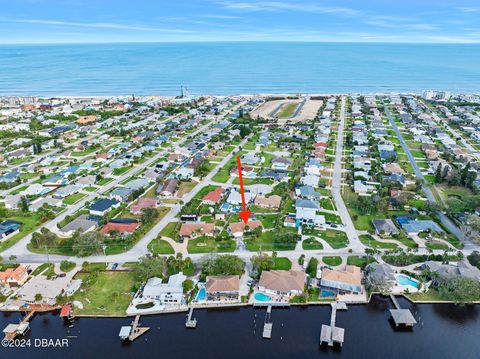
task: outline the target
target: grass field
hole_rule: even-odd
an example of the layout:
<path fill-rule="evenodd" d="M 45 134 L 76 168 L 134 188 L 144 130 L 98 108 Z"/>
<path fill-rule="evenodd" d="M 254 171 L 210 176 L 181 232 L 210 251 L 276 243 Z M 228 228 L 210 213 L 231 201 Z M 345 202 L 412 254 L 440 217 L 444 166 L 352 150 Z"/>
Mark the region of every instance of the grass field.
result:
<path fill-rule="evenodd" d="M 148 249 L 154 254 L 162 255 L 167 254 L 174 254 L 175 252 L 173 248 L 170 243 L 169 243 L 165 240 L 159 239 L 157 238 L 150 242 L 148 246 Z"/>
<path fill-rule="evenodd" d="M 322 261 L 327 265 L 334 267 L 335 266 L 339 266 L 342 262 L 342 261 L 341 257 L 337 256 L 324 256 L 323 258 L 322 256 Z"/>
<path fill-rule="evenodd" d="M 370 263 L 371 263 L 375 261 L 372 257 L 360 256 L 349 256 L 347 259 L 347 264 L 350 265 L 354 265 L 363 268 Z"/>
<path fill-rule="evenodd" d="M 298 103 L 286 103 L 288 104 L 284 104 L 281 109 L 278 113 L 277 116 L 280 118 L 288 118 L 292 116 L 295 112 L 296 108 L 298 107 Z"/>
<path fill-rule="evenodd" d="M 393 243 L 386 243 L 378 241 L 377 241 L 372 237 L 369 235 L 360 235 L 359 238 L 362 244 L 371 248 L 380 249 L 393 249 L 398 247 L 397 244 Z"/>
<path fill-rule="evenodd" d="M 323 247 L 322 243 L 317 240 L 313 238 L 306 238 L 302 243 L 302 248 L 305 250 L 319 250 L 323 249 Z"/>
<path fill-rule="evenodd" d="M 332 248 L 336 249 L 343 248 L 347 247 L 348 243 L 348 239 L 346 234 L 343 232 L 330 229 L 325 230 L 327 231 L 321 231 L 320 233 L 320 237 L 326 241 Z"/>
<path fill-rule="evenodd" d="M 83 280 L 82 291 L 77 291 L 71 298 L 72 301 L 79 301 L 83 304 L 83 309 L 78 308 L 74 309 L 77 314 L 98 315 L 124 315 L 132 298 L 132 293 L 135 282 L 133 272 L 119 271 L 114 272 L 99 272 L 94 275 L 87 273 L 78 273 L 74 278 Z"/>
<path fill-rule="evenodd" d="M 233 252 L 236 248 L 236 244 L 234 240 L 218 241 L 211 237 L 204 236 L 194 239 L 188 240 L 187 249 L 189 253 L 216 253 Z"/>
<path fill-rule="evenodd" d="M 82 193 L 76 193 L 66 197 L 63 201 L 64 204 L 68 205 L 72 205 L 77 202 L 81 199 L 85 197 L 86 195 Z"/>
<path fill-rule="evenodd" d="M 275 259 L 275 263 L 273 269 L 276 270 L 290 270 L 292 266 L 292 264 L 290 260 L 288 258 L 284 257 L 276 257 Z"/>

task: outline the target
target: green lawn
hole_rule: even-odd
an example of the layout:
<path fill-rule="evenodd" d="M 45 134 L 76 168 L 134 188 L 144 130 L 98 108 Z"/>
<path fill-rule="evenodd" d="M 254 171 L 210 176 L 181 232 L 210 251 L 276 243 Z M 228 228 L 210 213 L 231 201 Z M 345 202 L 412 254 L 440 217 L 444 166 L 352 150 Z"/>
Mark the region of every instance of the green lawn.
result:
<path fill-rule="evenodd" d="M 64 204 L 68 205 L 72 205 L 77 202 L 81 199 L 85 197 L 86 195 L 82 193 L 76 193 L 66 197 L 63 201 Z"/>
<path fill-rule="evenodd" d="M 441 242 L 435 241 L 426 241 L 426 247 L 431 249 L 434 250 L 444 250 L 449 248 L 450 247 L 446 244 Z"/>
<path fill-rule="evenodd" d="M 54 276 L 56 274 L 54 268 L 54 264 L 52 263 L 43 263 L 34 270 L 31 274 L 32 276 L 36 276 L 41 274 L 45 276 L 50 277 Z"/>
<path fill-rule="evenodd" d="M 11 220 L 16 221 L 22 223 L 19 233 L 7 239 L 0 242 L 0 252 L 8 248 L 17 242 L 28 234 L 38 229 L 42 223 L 43 218 L 39 212 L 31 213 L 23 213 L 19 211 L 8 211 L 8 214 L 6 218 L 2 218 L 1 220 Z"/>
<path fill-rule="evenodd" d="M 302 248 L 305 250 L 319 250 L 323 249 L 323 247 L 322 243 L 317 240 L 313 238 L 309 237 L 302 242 Z"/>
<path fill-rule="evenodd" d="M 288 258 L 284 257 L 276 257 L 275 259 L 275 263 L 273 269 L 276 270 L 290 270 L 292 266 L 292 264 L 290 260 Z"/>
<path fill-rule="evenodd" d="M 92 315 L 124 315 L 132 298 L 135 282 L 134 276 L 133 272 L 127 271 L 116 271 L 114 272 L 99 272 L 95 274 L 86 273 L 82 272 L 77 274 L 74 278 L 83 280 L 82 289 L 76 292 L 71 298 L 72 301 L 79 301 L 83 304 L 83 309 L 78 308 L 74 309 L 77 314 Z"/>
<path fill-rule="evenodd" d="M 160 239 L 156 238 L 158 239 L 155 239 L 149 243 L 148 248 L 153 254 L 163 255 L 168 254 L 174 254 L 175 252 L 173 248 L 170 243 L 165 240 Z"/>
<path fill-rule="evenodd" d="M 270 229 L 275 228 L 276 221 L 278 217 L 278 215 L 274 214 L 272 215 L 256 215 L 257 219 L 261 221 L 264 228 L 266 229 Z"/>
<path fill-rule="evenodd" d="M 326 241 L 331 247 L 335 249 L 344 248 L 348 246 L 348 240 L 347 235 L 343 232 L 330 229 L 325 230 L 327 231 L 320 231 L 320 237 Z"/>
<path fill-rule="evenodd" d="M 324 256 L 322 259 L 322 260 L 325 264 L 333 267 L 335 266 L 339 266 L 342 262 L 342 261 L 341 257 L 337 256 Z"/>
<path fill-rule="evenodd" d="M 129 170 L 130 170 L 130 167 L 126 167 L 122 168 L 115 168 L 113 171 L 113 175 L 118 176 L 122 175 L 123 174 Z"/>
<path fill-rule="evenodd" d="M 393 243 L 385 243 L 377 241 L 371 236 L 369 235 L 360 235 L 359 238 L 362 244 L 371 248 L 382 249 L 393 249 L 398 247 L 397 244 Z"/>
<path fill-rule="evenodd" d="M 245 178 L 244 176 L 243 181 L 245 186 L 253 185 L 258 184 L 272 185 L 273 184 L 273 180 L 270 178 Z M 239 178 L 237 177 L 233 180 L 233 184 L 239 185 Z"/>
<path fill-rule="evenodd" d="M 178 236 L 178 232 L 180 228 L 180 222 L 170 222 L 161 230 L 159 234 L 162 236 L 168 237 L 174 239 L 175 241 Z"/>
<path fill-rule="evenodd" d="M 231 252 L 235 251 L 236 247 L 236 242 L 233 240 L 217 241 L 212 237 L 204 236 L 194 239 L 188 240 L 187 249 L 189 253 L 218 253 Z"/>
<path fill-rule="evenodd" d="M 227 166 L 227 168 L 223 167 L 225 168 L 220 169 L 213 177 L 212 179 L 214 182 L 225 183 L 229 180 L 230 176 L 230 174 Z"/>
<path fill-rule="evenodd" d="M 281 109 L 278 113 L 277 116 L 280 118 L 288 118 L 292 116 L 295 112 L 298 106 L 298 103 L 294 102 L 296 103 L 288 103 L 283 105 Z"/>
<path fill-rule="evenodd" d="M 354 265 L 363 268 L 370 263 L 374 262 L 375 260 L 374 261 L 373 257 L 361 256 L 349 256 L 347 259 L 347 264 L 350 265 Z"/>
<path fill-rule="evenodd" d="M 90 186 L 86 187 L 83 189 L 89 192 L 94 192 L 98 189 L 97 188 L 93 186 Z"/>
<path fill-rule="evenodd" d="M 245 243 L 248 250 L 253 251 L 276 251 L 291 250 L 295 249 L 296 243 L 288 242 L 280 242 L 276 241 L 276 231 L 264 231 L 259 238 L 246 238 Z M 283 231 L 287 231 L 291 232 L 296 233 L 296 228 L 284 228 Z"/>
<path fill-rule="evenodd" d="M 103 186 L 107 184 L 113 180 L 112 178 L 103 178 L 99 180 L 97 184 L 100 186 Z"/>

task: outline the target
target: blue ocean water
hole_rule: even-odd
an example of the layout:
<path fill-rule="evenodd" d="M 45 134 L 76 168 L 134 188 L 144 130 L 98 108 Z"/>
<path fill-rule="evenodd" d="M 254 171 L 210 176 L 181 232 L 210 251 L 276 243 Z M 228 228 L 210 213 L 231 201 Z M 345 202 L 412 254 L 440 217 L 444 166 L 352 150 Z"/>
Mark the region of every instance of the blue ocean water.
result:
<path fill-rule="evenodd" d="M 178 95 L 181 84 L 187 86 L 193 95 L 207 94 L 222 95 L 254 93 L 294 93 L 298 92 L 323 93 L 391 91 L 407 91 L 418 92 L 424 89 L 440 89 L 458 92 L 480 92 L 480 45 L 420 44 L 299 43 L 165 43 L 40 45 L 0 45 L 0 94 L 7 95 L 131 95 Z"/>

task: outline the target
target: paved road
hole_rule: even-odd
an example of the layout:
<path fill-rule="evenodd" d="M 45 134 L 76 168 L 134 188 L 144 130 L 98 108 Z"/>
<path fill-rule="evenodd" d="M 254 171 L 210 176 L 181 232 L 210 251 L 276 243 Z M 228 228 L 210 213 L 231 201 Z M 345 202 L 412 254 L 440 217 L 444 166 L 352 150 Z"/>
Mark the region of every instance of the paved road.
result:
<path fill-rule="evenodd" d="M 476 158 L 476 159 L 480 161 L 480 155 L 478 151 L 473 146 L 468 143 L 462 135 L 462 134 L 457 131 L 448 125 L 448 120 L 447 120 L 439 116 L 426 105 L 425 103 L 421 102 L 426 110 L 428 110 L 433 117 L 435 121 L 442 123 L 447 129 L 454 137 L 455 140 L 459 139 L 463 146 L 468 150 L 469 154 Z"/>
<path fill-rule="evenodd" d="M 400 141 L 400 143 L 410 162 L 414 170 L 415 175 L 418 179 L 423 180 L 422 189 L 427 199 L 432 202 L 437 203 L 437 201 L 430 188 L 426 184 L 425 178 L 421 171 L 404 139 L 402 134 L 399 129 L 394 120 L 387 105 L 384 104 L 384 109 L 387 116 L 391 125 Z M 464 236 L 460 229 L 444 214 L 441 212 L 437 212 L 436 214 L 439 219 L 442 223 L 449 231 L 451 233 L 464 242 Z M 465 245 L 469 245 L 466 242 Z"/>
<path fill-rule="evenodd" d="M 42 226 L 37 229 L 44 228 L 54 231 L 58 223 L 62 221 L 67 215 L 72 215 L 76 212 L 84 207 L 87 202 L 92 202 L 95 198 L 99 197 L 126 179 L 148 167 L 163 156 L 166 152 L 162 151 L 151 158 L 144 162 L 135 166 L 131 169 L 107 184 L 101 187 L 97 192 L 93 192 L 72 206 L 71 206 L 54 219 L 42 225 Z M 17 256 L 30 253 L 27 248 L 27 244 L 31 241 L 32 234 L 28 234 L 13 246 L 1 253 L 5 258 L 11 255 L 15 255 Z M 196 130 L 187 137 L 183 137 L 175 143 L 176 147 L 188 141 L 199 133 L 203 132 L 208 128 L 219 121 L 235 109 L 230 109 L 227 114 L 212 121 Z M 43 257 L 45 255 L 39 255 Z"/>
<path fill-rule="evenodd" d="M 350 247 L 354 250 L 361 251 L 363 252 L 364 247 L 360 240 L 342 196 L 341 194 L 342 178 L 342 169 L 344 138 L 345 116 L 345 104 L 346 100 L 344 96 L 342 99 L 337 138 L 335 161 L 334 165 L 332 187 L 332 194 L 339 214 L 344 226 L 348 238 L 350 243 Z"/>

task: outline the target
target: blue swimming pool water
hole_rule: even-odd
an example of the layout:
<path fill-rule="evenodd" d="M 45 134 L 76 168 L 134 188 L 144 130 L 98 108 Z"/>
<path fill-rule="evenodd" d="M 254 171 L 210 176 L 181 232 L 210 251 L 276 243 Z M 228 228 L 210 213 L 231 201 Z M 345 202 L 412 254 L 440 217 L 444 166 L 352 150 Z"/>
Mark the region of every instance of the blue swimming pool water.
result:
<path fill-rule="evenodd" d="M 404 275 L 398 275 L 397 278 L 397 283 L 401 285 L 408 285 L 413 287 L 414 288 L 418 288 L 418 282 Z"/>
<path fill-rule="evenodd" d="M 206 297 L 206 291 L 204 287 L 202 287 L 197 294 L 196 299 L 197 301 L 202 300 L 204 300 Z"/>
<path fill-rule="evenodd" d="M 335 292 L 327 290 L 322 290 L 321 293 L 321 297 L 334 297 L 336 296 Z"/>
<path fill-rule="evenodd" d="M 265 301 L 270 301 L 272 298 L 269 296 L 262 293 L 258 293 L 260 292 L 256 293 L 255 294 L 254 296 L 255 300 L 264 302 Z"/>

